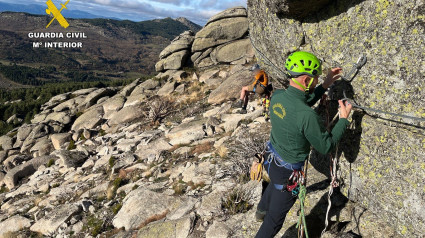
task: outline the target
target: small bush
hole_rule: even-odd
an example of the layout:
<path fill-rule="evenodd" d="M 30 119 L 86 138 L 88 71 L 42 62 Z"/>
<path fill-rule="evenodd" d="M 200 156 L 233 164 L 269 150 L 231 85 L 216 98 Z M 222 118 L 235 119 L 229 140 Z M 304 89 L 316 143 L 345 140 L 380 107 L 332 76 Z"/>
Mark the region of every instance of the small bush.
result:
<path fill-rule="evenodd" d="M 163 98 L 155 98 L 149 105 L 149 110 L 148 115 L 149 121 L 153 124 L 161 122 L 164 119 L 171 114 L 175 112 L 174 105 L 175 104 L 171 101 Z"/>
<path fill-rule="evenodd" d="M 46 167 L 52 167 L 50 166 L 54 165 L 55 161 L 54 159 L 50 159 L 47 164 Z"/>
<path fill-rule="evenodd" d="M 113 186 L 118 188 L 121 184 L 123 180 L 120 178 L 116 178 L 113 182 Z"/>
<path fill-rule="evenodd" d="M 112 210 L 115 215 L 116 215 L 122 207 L 122 204 L 120 203 L 117 204 L 112 207 Z"/>
<path fill-rule="evenodd" d="M 9 134 L 9 137 L 12 138 L 16 136 L 18 132 L 17 130 Z"/>
<path fill-rule="evenodd" d="M 98 197 L 97 195 L 96 201 L 99 203 L 103 202 L 106 198 L 104 195 L 99 195 Z"/>
<path fill-rule="evenodd" d="M 76 149 L 76 146 L 74 140 L 71 139 L 68 146 L 67 150 L 72 150 Z"/>
<path fill-rule="evenodd" d="M 76 113 L 76 118 L 80 117 L 84 112 L 81 111 L 79 112 Z"/>
<path fill-rule="evenodd" d="M 178 183 L 173 185 L 173 189 L 175 193 L 175 195 L 183 195 L 186 191 L 186 185 L 181 183 Z"/>
<path fill-rule="evenodd" d="M 1 186 L 0 189 L 0 194 L 9 192 L 9 189 L 5 186 Z"/>
<path fill-rule="evenodd" d="M 248 211 L 252 206 L 253 205 L 248 202 L 249 200 L 249 194 L 241 189 L 236 188 L 232 191 L 223 199 L 222 204 L 222 209 L 224 213 L 230 215 L 234 215 L 240 213 L 244 213 Z"/>
<path fill-rule="evenodd" d="M 105 136 L 106 134 L 105 130 L 101 129 L 99 132 L 100 137 L 101 136 Z"/>
<path fill-rule="evenodd" d="M 112 168 L 115 164 L 116 158 L 113 156 L 112 155 L 108 162 L 109 163 L 109 167 Z"/>
<path fill-rule="evenodd" d="M 101 233 L 102 231 L 103 225 L 103 221 L 97 218 L 93 215 L 92 215 L 87 218 L 87 220 L 86 224 L 83 228 L 84 230 L 89 231 L 90 234 L 95 237 Z"/>
<path fill-rule="evenodd" d="M 113 199 L 116 195 L 116 193 L 118 189 L 121 185 L 123 180 L 121 178 L 117 178 L 112 181 L 111 181 L 107 190 L 107 199 L 109 200 Z"/>
<path fill-rule="evenodd" d="M 238 136 L 234 144 L 230 148 L 231 152 L 229 153 L 229 157 L 231 157 L 232 166 L 226 169 L 226 174 L 233 176 L 238 176 L 242 174 L 246 174 L 250 169 L 251 163 L 249 162 L 252 157 L 253 159 L 255 155 L 263 152 L 265 148 L 265 143 L 269 138 L 269 133 L 255 133 L 245 132 Z"/>

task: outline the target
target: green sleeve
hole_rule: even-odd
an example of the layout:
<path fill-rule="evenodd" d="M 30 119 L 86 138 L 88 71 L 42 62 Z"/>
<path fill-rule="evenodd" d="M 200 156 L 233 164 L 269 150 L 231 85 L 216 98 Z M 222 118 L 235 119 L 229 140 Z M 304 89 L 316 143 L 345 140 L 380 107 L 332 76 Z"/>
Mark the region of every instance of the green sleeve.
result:
<path fill-rule="evenodd" d="M 323 95 L 326 91 L 326 89 L 324 89 L 322 85 L 320 85 L 316 87 L 313 93 L 308 96 L 307 103 L 310 107 L 314 105 L 317 101 L 321 99 Z"/>
<path fill-rule="evenodd" d="M 337 144 L 341 139 L 349 123 L 348 119 L 340 119 L 337 123 L 333 129 L 331 133 L 328 132 L 322 123 L 318 115 L 314 112 L 307 112 L 305 116 L 303 128 L 305 137 L 309 142 L 316 150 L 322 154 L 327 154 L 335 148 Z"/>

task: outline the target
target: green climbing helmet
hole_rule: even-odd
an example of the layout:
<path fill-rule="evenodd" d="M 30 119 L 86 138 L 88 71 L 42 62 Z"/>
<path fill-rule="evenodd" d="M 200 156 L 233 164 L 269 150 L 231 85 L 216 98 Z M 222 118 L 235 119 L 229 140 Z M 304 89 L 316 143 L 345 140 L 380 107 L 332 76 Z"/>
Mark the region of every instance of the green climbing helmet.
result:
<path fill-rule="evenodd" d="M 322 62 L 314 55 L 308 52 L 300 51 L 293 53 L 289 55 L 286 61 L 286 69 L 290 77 L 294 78 L 303 75 L 307 75 L 311 77 L 313 77 L 318 76 L 322 74 Z"/>

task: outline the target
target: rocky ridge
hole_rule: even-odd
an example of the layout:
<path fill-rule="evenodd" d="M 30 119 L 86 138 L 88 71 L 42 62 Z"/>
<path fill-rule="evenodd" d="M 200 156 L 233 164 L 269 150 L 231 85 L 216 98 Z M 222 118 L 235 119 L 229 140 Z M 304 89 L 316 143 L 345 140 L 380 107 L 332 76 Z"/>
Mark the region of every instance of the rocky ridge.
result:
<path fill-rule="evenodd" d="M 255 207 L 260 198 L 263 187 L 261 183 L 249 181 L 247 174 L 252 156 L 259 151 L 269 136 L 270 126 L 261 115 L 262 109 L 256 100 L 251 100 L 247 114 L 239 114 L 237 109 L 231 109 L 231 100 L 237 97 L 241 86 L 250 83 L 253 77 L 248 70 L 251 65 L 243 61 L 221 62 L 198 70 L 183 69 L 168 70 L 147 81 L 136 80 L 123 88 L 91 88 L 55 96 L 41 108 L 41 112 L 32 121 L 0 138 L 0 189 L 0 237 L 26 237 L 37 234 L 56 237 L 253 237 L 261 224 L 254 220 Z M 350 201 L 343 195 L 338 194 L 332 198 L 331 227 L 324 237 L 399 237 L 394 228 L 361 205 Z M 316 166 L 310 166 L 307 202 L 307 219 L 311 237 L 318 237 L 323 227 L 327 191 L 329 184 L 328 175 Z M 239 21 L 246 17 L 244 9 L 238 8 L 228 10 L 213 17 L 205 28 L 215 32 L 231 20 Z M 190 51 L 197 39 L 191 32 L 185 32 L 161 53 L 162 60 L 170 58 L 176 48 L 184 47 L 184 51 Z M 295 237 L 298 203 L 289 213 L 279 237 Z M 324 162 L 315 157 L 312 161 Z M 339 229 L 343 223 L 344 230 Z"/>
<path fill-rule="evenodd" d="M 160 55 L 160 60 L 156 65 L 156 71 L 164 73 L 162 75 L 171 75 L 182 68 L 194 66 L 198 68 L 207 68 L 219 64 L 242 65 L 253 60 L 254 54 L 253 49 L 248 38 L 248 22 L 246 9 L 242 7 L 236 7 L 224 11 L 212 17 L 203 28 L 195 34 L 190 31 L 185 32 L 173 40 L 172 44 L 163 51 Z"/>

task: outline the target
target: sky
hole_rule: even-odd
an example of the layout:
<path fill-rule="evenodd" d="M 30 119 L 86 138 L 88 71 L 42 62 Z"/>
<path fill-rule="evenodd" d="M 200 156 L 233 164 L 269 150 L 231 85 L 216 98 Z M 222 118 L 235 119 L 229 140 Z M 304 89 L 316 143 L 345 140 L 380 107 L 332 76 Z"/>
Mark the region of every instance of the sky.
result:
<path fill-rule="evenodd" d="M 237 6 L 242 6 L 246 7 L 246 0 L 161 0 L 71 0 L 68 4 L 69 9 L 84 11 L 96 15 L 100 15 L 106 18 L 116 18 L 137 21 L 169 17 L 175 18 L 180 17 L 185 17 L 194 22 L 201 25 L 204 25 L 210 17 L 225 9 Z M 19 4 L 30 4 L 45 5 L 46 0 L 0 0 L 0 2 L 3 2 Z M 67 0 L 52 0 L 57 5 L 66 1 Z"/>

